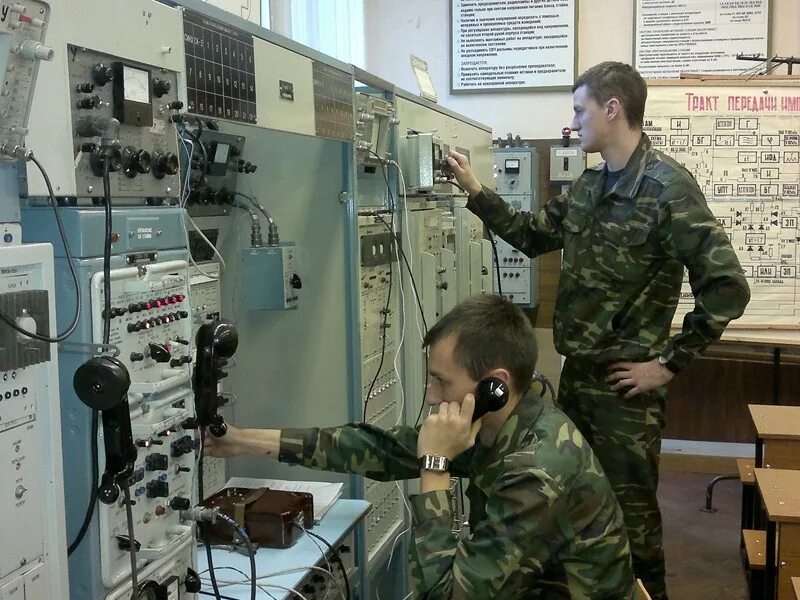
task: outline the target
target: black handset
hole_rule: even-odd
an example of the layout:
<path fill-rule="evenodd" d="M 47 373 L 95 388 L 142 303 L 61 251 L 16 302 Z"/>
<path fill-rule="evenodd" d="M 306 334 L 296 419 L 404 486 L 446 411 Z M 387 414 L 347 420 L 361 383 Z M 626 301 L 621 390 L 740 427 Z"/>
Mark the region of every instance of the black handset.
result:
<path fill-rule="evenodd" d="M 488 377 L 481 380 L 478 384 L 475 391 L 475 407 L 472 420 L 474 422 L 489 412 L 493 412 L 499 410 L 505 406 L 509 397 L 509 389 L 506 383 L 500 379 L 495 377 Z"/>
<path fill-rule="evenodd" d="M 197 360 L 195 366 L 193 383 L 198 426 L 208 427 L 210 432 L 216 437 L 222 437 L 227 432 L 227 427 L 221 415 L 218 414 L 219 402 L 217 390 L 218 383 L 221 378 L 221 369 L 225 364 L 227 359 L 233 356 L 238 346 L 238 333 L 235 326 L 229 321 L 218 319 L 210 323 L 204 324 L 199 328 L 196 337 Z"/>
<path fill-rule="evenodd" d="M 77 395 L 84 404 L 102 413 L 104 447 L 105 451 L 105 468 L 98 491 L 98 499 L 105 504 L 111 504 L 117 500 L 121 491 L 121 485 L 127 485 L 127 481 L 133 472 L 137 455 L 137 450 L 133 440 L 130 412 L 127 394 L 131 382 L 128 370 L 122 362 L 116 358 L 108 356 L 98 356 L 90 359 L 76 370 L 73 379 L 73 386 Z"/>

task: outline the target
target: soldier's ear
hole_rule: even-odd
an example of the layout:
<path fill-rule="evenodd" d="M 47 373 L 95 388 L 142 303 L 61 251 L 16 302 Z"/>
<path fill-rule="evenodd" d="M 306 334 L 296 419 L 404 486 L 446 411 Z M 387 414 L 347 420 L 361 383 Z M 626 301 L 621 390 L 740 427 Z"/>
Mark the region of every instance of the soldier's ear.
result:
<path fill-rule="evenodd" d="M 606 117 L 609 122 L 615 119 L 620 115 L 622 110 L 622 106 L 620 102 L 616 97 L 613 97 L 607 101 L 604 106 Z"/>

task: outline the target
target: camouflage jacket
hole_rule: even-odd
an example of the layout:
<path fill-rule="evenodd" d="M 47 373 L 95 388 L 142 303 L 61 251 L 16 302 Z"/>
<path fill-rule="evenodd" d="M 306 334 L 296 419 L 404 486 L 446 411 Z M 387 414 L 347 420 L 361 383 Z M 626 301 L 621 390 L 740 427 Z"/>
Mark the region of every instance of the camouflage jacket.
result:
<path fill-rule="evenodd" d="M 415 597 L 430 599 L 602 599 L 627 600 L 633 598 L 633 577 L 627 537 L 620 507 L 594 453 L 571 421 L 532 393 L 523 398 L 500 431 L 493 447 L 478 445 L 458 456 L 451 466 L 451 476 L 469 478 L 467 493 L 470 503 L 470 536 L 461 538 L 452 533 L 453 515 L 450 492 L 432 492 L 410 496 L 413 526 L 410 543 L 410 557 Z M 418 478 L 417 429 L 403 426 L 384 431 L 361 422 L 331 429 L 286 429 L 281 434 L 280 460 L 319 469 L 352 473 L 383 481 Z"/>
<path fill-rule="evenodd" d="M 749 289 L 737 257 L 726 234 L 706 204 L 704 196 L 688 169 L 654 148 L 645 133 L 615 185 L 604 195 L 604 165 L 587 169 L 566 192 L 547 202 L 539 214 L 517 211 L 486 187 L 466 204 L 493 232 L 530 257 L 564 248 L 554 316 L 554 338 L 557 351 L 565 356 L 607 364 L 619 360 L 645 361 L 663 353 L 671 356 L 676 367 L 681 368 L 721 335 L 728 322 L 741 316 L 749 299 Z M 695 308 L 684 317 L 682 332 L 668 339 L 681 288 L 684 266 L 688 269 L 689 280 L 695 300 Z"/>

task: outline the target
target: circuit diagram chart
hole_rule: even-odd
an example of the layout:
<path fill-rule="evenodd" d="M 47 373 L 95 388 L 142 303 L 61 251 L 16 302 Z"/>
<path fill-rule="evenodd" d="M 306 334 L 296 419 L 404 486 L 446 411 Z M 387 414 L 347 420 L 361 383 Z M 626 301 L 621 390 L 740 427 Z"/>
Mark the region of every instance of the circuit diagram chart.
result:
<path fill-rule="evenodd" d="M 735 322 L 734 326 L 753 328 L 800 328 L 800 190 L 800 89 L 795 85 L 770 88 L 750 86 L 689 86 L 683 85 L 650 86 L 644 128 L 655 147 L 681 163 L 693 174 L 705 196 L 709 207 L 731 240 L 751 288 L 751 300 L 743 317 Z M 694 309 L 694 299 L 686 273 L 673 326 L 680 326 L 684 315 Z"/>

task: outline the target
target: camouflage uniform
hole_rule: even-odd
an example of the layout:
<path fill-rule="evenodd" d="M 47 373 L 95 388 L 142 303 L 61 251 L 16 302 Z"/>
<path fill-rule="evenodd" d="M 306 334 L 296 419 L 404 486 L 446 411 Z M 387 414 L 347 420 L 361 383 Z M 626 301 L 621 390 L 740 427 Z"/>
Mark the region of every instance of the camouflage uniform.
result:
<path fill-rule="evenodd" d="M 586 441 L 562 412 L 547 405 L 532 393 L 524 397 L 504 425 L 492 447 L 478 445 L 458 456 L 451 466 L 451 476 L 469 478 L 470 536 L 460 540 L 452 532 L 453 516 L 450 492 L 438 491 L 411 496 L 413 523 L 410 550 L 415 597 L 431 599 L 602 599 L 627 600 L 633 598 L 633 576 L 629 548 L 621 511 L 606 477 Z M 386 431 L 361 423 L 328 429 L 286 429 L 281 434 L 280 460 L 313 468 L 358 474 L 381 481 L 417 478 L 420 472 L 417 454 L 417 430 L 403 425 Z"/>
<path fill-rule="evenodd" d="M 666 599 L 660 515 L 656 494 L 661 437 L 664 420 L 665 387 L 626 400 L 606 383 L 609 365 L 618 361 L 646 362 L 660 355 L 672 355 L 672 362 L 679 370 L 720 336 L 730 320 L 740 317 L 749 299 L 749 289 L 729 239 L 705 203 L 704 196 L 688 170 L 653 147 L 646 133 L 613 187 L 604 193 L 605 165 L 588 169 L 562 194 L 548 202 L 539 213 L 518 212 L 486 187 L 466 205 L 495 233 L 530 257 L 563 248 L 563 261 L 555 307 L 554 336 L 556 350 L 566 357 L 557 402 L 589 441 L 609 477 L 625 515 L 636 575 L 642 578 L 654 599 Z M 678 300 L 685 265 L 688 270 L 696 307 L 684 318 L 682 331 L 670 339 L 670 327 Z"/>

